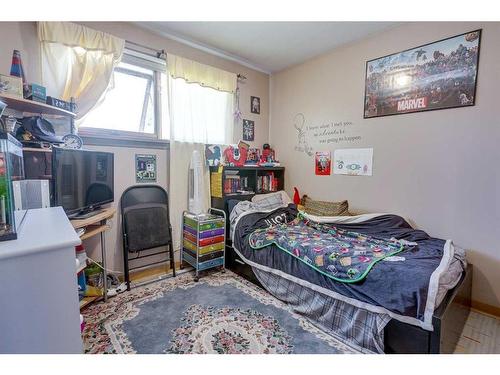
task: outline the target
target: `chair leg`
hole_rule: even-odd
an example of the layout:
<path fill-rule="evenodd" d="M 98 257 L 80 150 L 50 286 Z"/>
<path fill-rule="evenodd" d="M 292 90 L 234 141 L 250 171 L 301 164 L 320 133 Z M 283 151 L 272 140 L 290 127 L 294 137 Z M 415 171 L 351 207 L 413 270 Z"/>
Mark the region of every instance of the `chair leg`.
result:
<path fill-rule="evenodd" d="M 128 292 L 129 291 L 131 290 L 130 285 L 129 266 L 128 253 L 128 249 L 125 248 L 124 251 L 124 276 L 127 287 Z"/>
<path fill-rule="evenodd" d="M 176 275 L 175 264 L 174 253 L 172 240 L 171 242 L 170 240 L 169 247 L 170 261 L 170 265 L 173 271 L 173 277 L 177 276 Z"/>

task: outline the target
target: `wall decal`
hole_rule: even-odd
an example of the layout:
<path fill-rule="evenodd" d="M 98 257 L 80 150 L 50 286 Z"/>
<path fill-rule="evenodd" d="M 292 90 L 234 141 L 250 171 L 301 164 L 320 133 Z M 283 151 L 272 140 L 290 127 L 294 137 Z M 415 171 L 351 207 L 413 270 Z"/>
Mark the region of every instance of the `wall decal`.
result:
<path fill-rule="evenodd" d="M 343 144 L 356 144 L 362 140 L 362 136 L 357 133 L 358 129 L 352 121 L 336 121 L 324 122 L 318 125 L 308 124 L 303 113 L 298 113 L 294 116 L 293 125 L 297 132 L 297 140 L 293 150 L 313 156 L 315 149 L 325 149 L 325 146 Z"/>
<path fill-rule="evenodd" d="M 370 176 L 372 175 L 373 153 L 373 148 L 360 148 L 358 149 L 338 149 L 334 151 L 334 174 L 349 175 Z"/>
<path fill-rule="evenodd" d="M 313 156 L 312 148 L 308 144 L 306 137 L 305 121 L 305 117 L 301 112 L 295 115 L 293 122 L 293 126 L 297 131 L 297 143 L 294 150 L 305 153 L 309 156 Z"/>
<path fill-rule="evenodd" d="M 476 30 L 369 61 L 366 64 L 364 118 L 392 115 L 467 106 L 473 106 L 475 102 L 479 54 L 480 48 L 481 30 Z"/>
<path fill-rule="evenodd" d="M 246 141 L 254 141 L 254 129 L 255 131 L 254 123 L 255 125 L 254 121 L 244 119 L 243 122 L 243 140 Z"/>
<path fill-rule="evenodd" d="M 315 161 L 315 174 L 318 175 L 330 175 L 331 173 L 331 153 L 328 151 L 324 151 L 322 152 L 316 152 Z"/>

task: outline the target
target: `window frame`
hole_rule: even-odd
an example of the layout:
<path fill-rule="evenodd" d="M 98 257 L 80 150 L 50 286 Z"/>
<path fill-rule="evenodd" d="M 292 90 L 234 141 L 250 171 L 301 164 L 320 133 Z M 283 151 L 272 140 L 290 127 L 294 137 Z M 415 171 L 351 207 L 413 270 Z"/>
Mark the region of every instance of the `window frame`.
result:
<path fill-rule="evenodd" d="M 166 69 L 166 61 L 162 59 L 131 49 L 126 45 L 123 52 L 123 56 L 121 62 L 143 68 L 153 70 L 153 96 L 154 126 L 154 133 L 149 133 L 121 130 L 88 127 L 80 126 L 77 134 L 89 140 L 100 138 L 111 140 L 126 141 L 136 141 L 157 142 L 166 143 L 162 136 L 162 104 L 163 100 L 162 95 L 162 89 L 161 74 L 167 74 Z M 128 71 L 133 75 L 142 76 L 140 72 L 130 71 L 125 68 L 116 67 L 114 71 Z"/>

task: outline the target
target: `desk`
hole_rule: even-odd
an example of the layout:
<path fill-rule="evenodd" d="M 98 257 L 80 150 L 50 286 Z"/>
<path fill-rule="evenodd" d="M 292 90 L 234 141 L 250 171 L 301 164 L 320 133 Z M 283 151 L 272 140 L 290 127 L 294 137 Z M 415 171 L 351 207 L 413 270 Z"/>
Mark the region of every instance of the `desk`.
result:
<path fill-rule="evenodd" d="M 112 218 L 116 212 L 116 208 L 112 207 L 101 209 L 97 214 L 85 219 L 79 219 L 71 220 L 71 223 L 75 229 L 84 228 L 87 230 L 79 237 L 82 241 L 99 234 L 100 236 L 101 253 L 103 273 L 103 297 L 104 301 L 107 301 L 107 282 L 106 259 L 105 232 L 111 227 L 107 224 L 107 220 Z M 80 308 L 84 307 L 88 304 L 99 298 L 100 297 L 85 297 L 80 304 Z"/>

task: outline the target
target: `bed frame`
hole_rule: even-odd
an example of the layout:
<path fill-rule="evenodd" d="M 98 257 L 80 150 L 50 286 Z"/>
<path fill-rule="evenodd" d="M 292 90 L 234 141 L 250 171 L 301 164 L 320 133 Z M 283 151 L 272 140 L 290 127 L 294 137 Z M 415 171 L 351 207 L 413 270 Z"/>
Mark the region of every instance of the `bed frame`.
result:
<path fill-rule="evenodd" d="M 460 337 L 471 307 L 472 266 L 468 265 L 459 282 L 455 287 L 447 293 L 439 307 L 434 311 L 433 322 L 434 331 L 427 331 L 419 327 L 392 319 L 386 326 L 384 330 L 384 337 L 385 353 L 392 354 L 447 354 L 453 352 Z M 250 266 L 242 261 L 228 244 L 226 251 L 226 267 L 260 287 L 263 288 Z"/>

